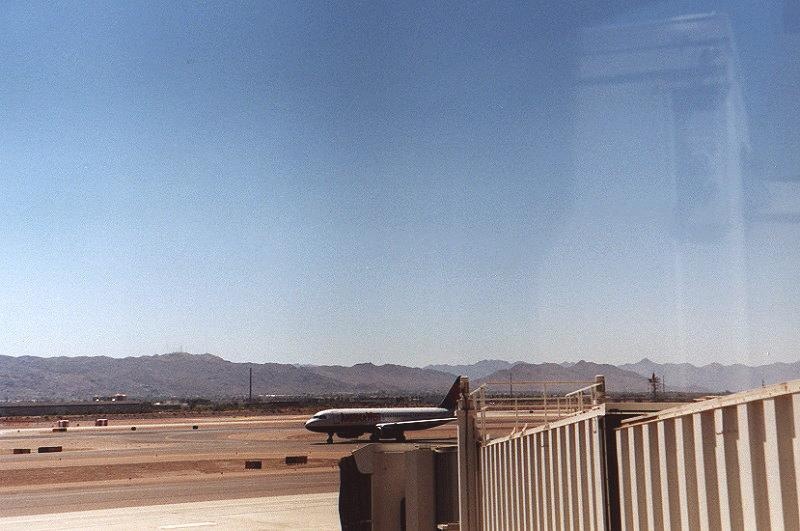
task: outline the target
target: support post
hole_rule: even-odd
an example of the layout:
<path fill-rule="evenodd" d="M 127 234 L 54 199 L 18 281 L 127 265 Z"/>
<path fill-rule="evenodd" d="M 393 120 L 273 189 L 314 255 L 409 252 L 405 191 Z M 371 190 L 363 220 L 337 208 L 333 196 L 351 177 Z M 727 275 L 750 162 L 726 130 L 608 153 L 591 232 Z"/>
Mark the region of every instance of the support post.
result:
<path fill-rule="evenodd" d="M 604 375 L 596 375 L 595 380 L 596 386 L 594 395 L 595 397 L 593 405 L 597 405 L 601 404 L 605 402 L 605 391 L 606 393 L 605 384 L 605 380 Z"/>
<path fill-rule="evenodd" d="M 406 481 L 405 490 L 405 515 L 406 529 L 413 530 L 427 530 L 436 528 L 436 499 L 434 455 L 433 450 L 429 448 L 419 448 L 405 452 Z"/>
<path fill-rule="evenodd" d="M 475 427 L 475 410 L 469 396 L 469 379 L 461 376 L 460 385 L 460 392 L 461 396 L 458 403 L 457 417 L 458 431 L 458 457 L 459 463 L 458 472 L 459 494 L 459 531 L 479 531 L 480 527 L 478 515 L 478 507 L 480 503 L 480 497 L 478 487 L 479 466 L 478 459 L 478 439 Z"/>

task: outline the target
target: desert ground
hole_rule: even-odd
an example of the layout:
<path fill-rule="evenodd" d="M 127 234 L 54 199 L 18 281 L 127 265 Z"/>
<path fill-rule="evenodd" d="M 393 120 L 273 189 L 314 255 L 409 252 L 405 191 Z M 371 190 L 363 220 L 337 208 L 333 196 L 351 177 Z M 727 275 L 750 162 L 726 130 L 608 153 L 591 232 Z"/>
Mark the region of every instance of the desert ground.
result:
<path fill-rule="evenodd" d="M 336 439 L 335 444 L 324 444 L 325 435 L 308 432 L 302 426 L 308 415 L 276 415 L 256 417 L 109 419 L 109 427 L 95 427 L 90 419 L 72 420 L 66 432 L 52 432 L 53 421 L 2 421 L 0 428 L 0 517 L 14 517 L 143 506 L 296 495 L 331 493 L 338 491 L 338 460 L 368 442 L 366 437 L 355 441 Z M 441 444 L 455 438 L 455 425 L 407 433 L 409 442 Z M 308 456 L 306 465 L 285 465 L 285 456 Z M 244 460 L 262 460 L 262 470 L 245 470 Z M 42 446 L 61 446 L 64 451 L 56 453 L 36 453 Z M 15 448 L 30 448 L 31 454 L 13 454 Z"/>

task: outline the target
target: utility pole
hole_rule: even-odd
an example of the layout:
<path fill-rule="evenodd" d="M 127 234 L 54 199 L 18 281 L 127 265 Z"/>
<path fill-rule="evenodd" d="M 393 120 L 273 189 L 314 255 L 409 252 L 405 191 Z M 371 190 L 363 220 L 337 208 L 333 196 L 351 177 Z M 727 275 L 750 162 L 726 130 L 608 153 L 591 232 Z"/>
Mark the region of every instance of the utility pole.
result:
<path fill-rule="evenodd" d="M 652 401 L 656 401 L 660 383 L 661 383 L 661 379 L 659 378 L 653 373 L 651 378 L 647 379 L 651 386 L 652 396 Z"/>
<path fill-rule="evenodd" d="M 249 402 L 252 403 L 252 398 L 253 400 L 252 393 L 252 368 L 253 367 L 249 368 Z"/>

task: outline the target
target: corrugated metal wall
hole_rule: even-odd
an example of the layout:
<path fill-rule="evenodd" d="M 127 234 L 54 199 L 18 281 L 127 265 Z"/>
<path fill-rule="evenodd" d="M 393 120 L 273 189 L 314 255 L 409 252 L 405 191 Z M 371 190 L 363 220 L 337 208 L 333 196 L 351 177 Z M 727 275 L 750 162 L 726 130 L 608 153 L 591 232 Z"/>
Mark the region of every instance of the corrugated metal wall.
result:
<path fill-rule="evenodd" d="M 800 382 L 792 382 L 663 411 L 654 417 L 632 422 L 616 430 L 621 526 L 625 530 L 800 530 L 800 499 Z"/>
<path fill-rule="evenodd" d="M 481 492 L 481 516 L 483 529 L 500 531 L 520 529 L 543 530 L 571 529 L 582 530 L 607 529 L 605 440 L 603 418 L 606 409 L 601 406 L 593 410 L 543 427 L 535 428 L 485 443 L 480 450 Z"/>

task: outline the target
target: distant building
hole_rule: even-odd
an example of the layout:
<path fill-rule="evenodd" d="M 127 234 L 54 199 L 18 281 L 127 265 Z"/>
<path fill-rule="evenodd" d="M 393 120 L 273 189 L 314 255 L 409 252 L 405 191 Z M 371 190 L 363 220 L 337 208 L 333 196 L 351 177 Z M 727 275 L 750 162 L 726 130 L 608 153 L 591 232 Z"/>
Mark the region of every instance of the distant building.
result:
<path fill-rule="evenodd" d="M 127 401 L 127 394 L 117 393 L 111 396 L 94 396 L 93 399 L 96 402 L 116 402 Z"/>

